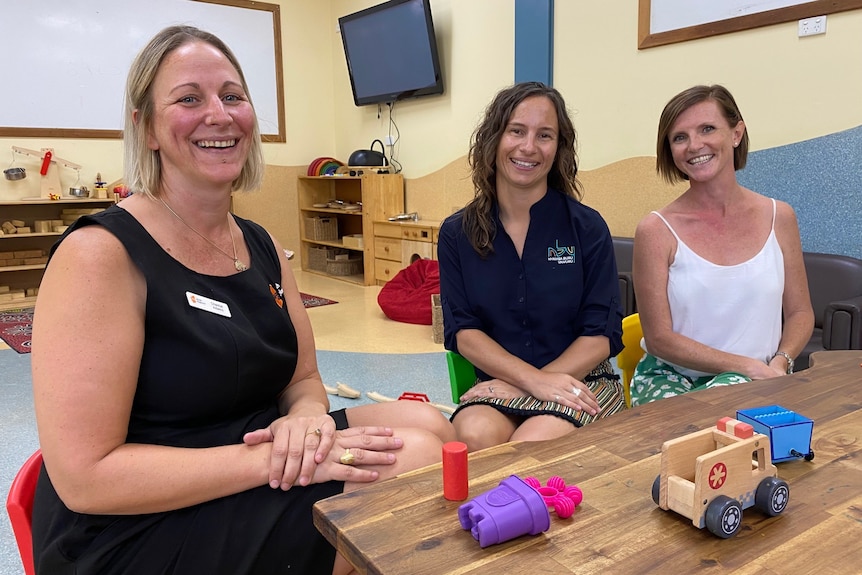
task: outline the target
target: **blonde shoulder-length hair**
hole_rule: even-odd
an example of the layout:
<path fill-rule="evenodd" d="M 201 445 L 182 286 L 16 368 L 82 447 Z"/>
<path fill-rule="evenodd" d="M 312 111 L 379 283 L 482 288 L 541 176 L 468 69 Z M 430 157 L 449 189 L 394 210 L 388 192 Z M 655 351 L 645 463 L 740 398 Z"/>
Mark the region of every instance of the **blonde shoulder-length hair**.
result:
<path fill-rule="evenodd" d="M 158 195 L 162 169 L 159 152 L 148 148 L 147 138 L 152 125 L 154 110 L 152 88 L 157 73 L 162 63 L 171 52 L 188 43 L 203 42 L 211 45 L 222 52 L 238 73 L 243 89 L 251 102 L 248 86 L 240 65 L 235 56 L 225 43 L 212 34 L 190 26 L 172 26 L 162 30 L 140 51 L 133 62 L 128 75 L 125 94 L 124 157 L 124 184 L 134 193 L 141 193 L 154 197 Z M 253 190 L 260 186 L 263 177 L 264 163 L 259 126 L 255 115 L 254 129 L 248 156 L 239 176 L 232 183 L 232 191 Z"/>

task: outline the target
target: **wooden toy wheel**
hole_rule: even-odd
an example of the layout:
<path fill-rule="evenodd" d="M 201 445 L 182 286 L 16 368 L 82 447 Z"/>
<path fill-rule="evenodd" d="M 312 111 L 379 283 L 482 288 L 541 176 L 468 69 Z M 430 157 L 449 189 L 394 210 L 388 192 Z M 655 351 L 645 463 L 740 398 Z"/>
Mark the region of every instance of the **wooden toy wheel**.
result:
<path fill-rule="evenodd" d="M 755 507 L 763 513 L 769 516 L 775 516 L 781 513 L 787 506 L 789 499 L 789 488 L 786 482 L 776 477 L 769 477 L 762 480 L 758 486 L 755 495 Z"/>
<path fill-rule="evenodd" d="M 662 476 L 658 475 L 655 480 L 652 487 L 651 493 L 653 501 L 656 505 L 660 505 L 660 491 L 661 477 Z"/>
<path fill-rule="evenodd" d="M 738 531 L 741 525 L 742 509 L 738 501 L 725 495 L 720 495 L 709 503 L 705 516 L 705 523 L 708 530 L 714 534 L 722 538 L 729 538 L 734 536 Z"/>

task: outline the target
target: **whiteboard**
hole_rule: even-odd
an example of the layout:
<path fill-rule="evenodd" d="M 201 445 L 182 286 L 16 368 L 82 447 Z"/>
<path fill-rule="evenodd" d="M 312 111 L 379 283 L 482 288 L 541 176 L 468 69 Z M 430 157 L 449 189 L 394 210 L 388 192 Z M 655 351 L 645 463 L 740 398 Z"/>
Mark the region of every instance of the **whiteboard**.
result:
<path fill-rule="evenodd" d="M 132 61 L 141 48 L 162 28 L 176 24 L 192 25 L 215 34 L 231 48 L 242 66 L 256 110 L 262 134 L 270 141 L 284 141 L 283 95 L 280 50 L 280 18 L 278 5 L 240 0 L 53 0 L 22 1 L 5 1 L 0 22 L 0 51 L 4 56 L 6 75 L 0 109 L 0 136 L 119 137 L 123 126 L 123 102 L 126 76 Z"/>
<path fill-rule="evenodd" d="M 654 34 L 687 27 L 739 17 L 810 2 L 811 0 L 662 0 L 652 0 L 652 9 L 650 15 L 650 33 Z"/>
<path fill-rule="evenodd" d="M 638 49 L 647 48 L 696 39 L 818 16 L 862 8 L 862 0 L 638 0 Z"/>

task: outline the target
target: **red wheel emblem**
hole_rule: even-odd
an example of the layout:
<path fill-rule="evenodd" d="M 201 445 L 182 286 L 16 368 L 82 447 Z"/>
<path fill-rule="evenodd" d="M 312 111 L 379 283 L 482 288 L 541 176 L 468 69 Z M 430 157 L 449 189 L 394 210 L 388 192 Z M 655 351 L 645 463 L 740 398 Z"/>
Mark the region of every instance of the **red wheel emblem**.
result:
<path fill-rule="evenodd" d="M 712 489 L 719 489 L 724 484 L 727 477 L 727 468 L 722 462 L 718 462 L 711 468 L 708 479 L 709 484 Z"/>

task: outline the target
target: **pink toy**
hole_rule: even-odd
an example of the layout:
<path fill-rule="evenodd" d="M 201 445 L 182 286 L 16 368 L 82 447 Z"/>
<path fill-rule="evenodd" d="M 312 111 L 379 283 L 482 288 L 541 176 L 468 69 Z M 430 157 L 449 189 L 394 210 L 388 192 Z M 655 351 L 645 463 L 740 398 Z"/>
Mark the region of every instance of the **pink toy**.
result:
<path fill-rule="evenodd" d="M 569 517 L 573 514 L 575 509 L 583 500 L 583 495 L 581 489 L 576 486 L 566 486 L 565 482 L 560 476 L 553 476 L 547 480 L 546 486 L 542 486 L 540 482 L 534 477 L 527 477 L 523 481 L 539 492 L 548 507 L 553 509 L 559 517 L 564 519 Z"/>

